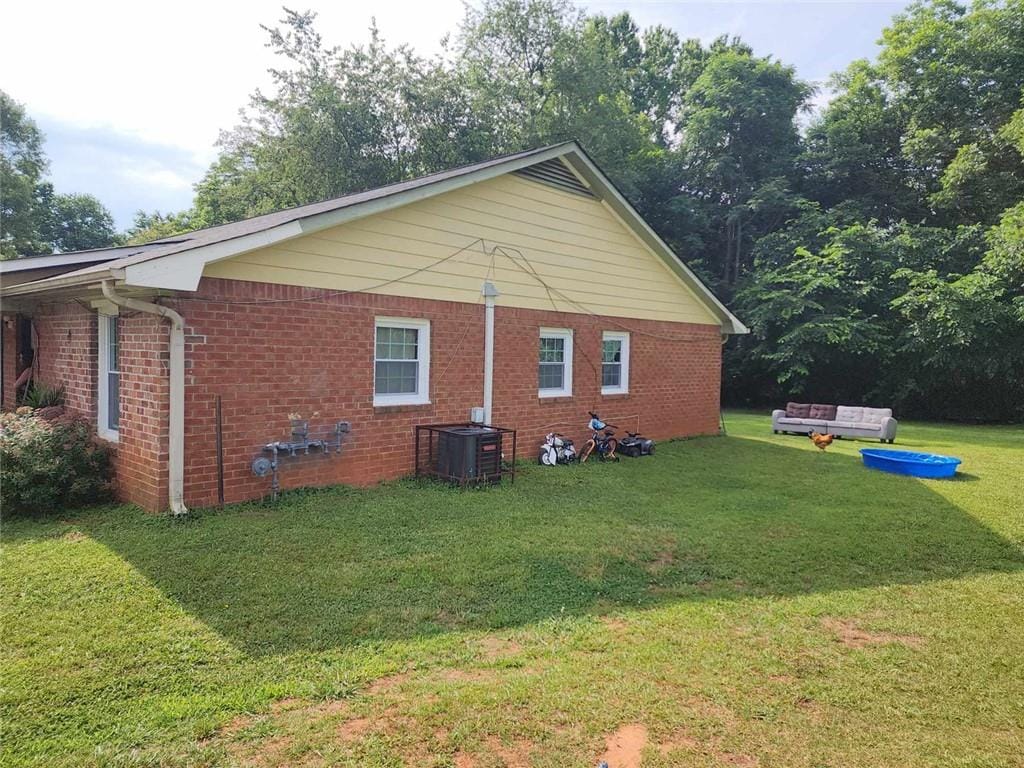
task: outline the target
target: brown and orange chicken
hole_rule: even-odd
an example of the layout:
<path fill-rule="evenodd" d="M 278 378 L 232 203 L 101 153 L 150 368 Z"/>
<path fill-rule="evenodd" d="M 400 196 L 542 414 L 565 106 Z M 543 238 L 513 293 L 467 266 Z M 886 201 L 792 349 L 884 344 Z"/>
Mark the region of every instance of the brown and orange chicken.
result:
<path fill-rule="evenodd" d="M 830 434 L 822 434 L 812 431 L 807 435 L 819 449 L 823 451 L 833 442 L 834 437 Z"/>

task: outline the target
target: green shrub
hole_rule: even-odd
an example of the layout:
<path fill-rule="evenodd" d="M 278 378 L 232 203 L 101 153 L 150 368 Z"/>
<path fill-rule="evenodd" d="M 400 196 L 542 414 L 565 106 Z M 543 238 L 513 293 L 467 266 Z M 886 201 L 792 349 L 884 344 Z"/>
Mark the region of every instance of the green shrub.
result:
<path fill-rule="evenodd" d="M 97 440 L 90 424 L 83 419 L 66 417 L 49 422 L 23 411 L 0 414 L 0 505 L 4 515 L 49 512 L 104 500 L 110 497 L 111 466 L 109 449 Z"/>
<path fill-rule="evenodd" d="M 64 384 L 53 386 L 34 382 L 28 388 L 22 397 L 22 405 L 37 409 L 64 405 L 66 398 L 66 388 Z"/>

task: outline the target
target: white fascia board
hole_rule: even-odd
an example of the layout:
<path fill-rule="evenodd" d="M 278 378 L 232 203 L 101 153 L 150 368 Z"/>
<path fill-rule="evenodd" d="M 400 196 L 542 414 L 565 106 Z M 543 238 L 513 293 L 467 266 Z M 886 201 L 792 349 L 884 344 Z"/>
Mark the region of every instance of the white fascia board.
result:
<path fill-rule="evenodd" d="M 2 292 L 4 297 L 13 297 L 38 293 L 50 290 L 82 286 L 97 283 L 110 277 L 110 271 L 99 271 L 76 275 L 63 275 L 49 278 L 42 280 L 24 283 L 8 288 L 4 288 Z"/>
<path fill-rule="evenodd" d="M 727 334 L 746 334 L 751 332 L 739 319 L 735 317 L 657 234 L 582 151 L 573 151 L 564 157 L 574 169 L 578 171 L 595 191 L 600 191 L 602 198 L 670 268 L 696 295 L 721 322 L 723 332 Z"/>
<path fill-rule="evenodd" d="M 298 220 L 262 231 L 168 255 L 150 260 L 123 266 L 125 284 L 131 286 L 159 288 L 172 290 L 193 291 L 197 290 L 204 268 L 208 264 L 243 253 L 272 245 L 304 234 Z"/>
<path fill-rule="evenodd" d="M 295 220 L 260 232 L 206 245 L 199 245 L 189 249 L 124 266 L 124 277 L 126 285 L 189 291 L 196 291 L 205 266 L 238 255 L 406 205 L 566 154 L 576 147 L 575 143 L 566 143 L 537 154 L 495 165 L 459 176 L 379 198 Z"/>

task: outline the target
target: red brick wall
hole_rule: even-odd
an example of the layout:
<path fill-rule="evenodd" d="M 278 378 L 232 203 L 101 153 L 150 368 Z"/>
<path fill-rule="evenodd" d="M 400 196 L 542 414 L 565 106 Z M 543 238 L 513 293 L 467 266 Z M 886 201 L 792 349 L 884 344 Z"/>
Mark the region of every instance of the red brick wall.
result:
<path fill-rule="evenodd" d="M 66 388 L 66 409 L 95 419 L 96 407 L 96 379 L 97 329 L 96 314 L 75 302 L 44 304 L 31 314 L 37 340 L 35 381 L 51 386 L 64 384 Z"/>
<path fill-rule="evenodd" d="M 153 510 L 161 510 L 167 507 L 168 491 L 167 480 L 169 387 L 168 378 L 168 325 L 155 315 L 126 311 L 119 318 L 120 394 L 120 415 L 117 466 L 119 495 L 122 499 Z"/>
<path fill-rule="evenodd" d="M 363 485 L 409 473 L 413 468 L 413 429 L 416 424 L 467 420 L 471 406 L 482 405 L 483 306 L 358 294 L 324 297 L 308 289 L 205 278 L 195 299 L 163 300 L 183 313 L 186 321 L 186 502 L 193 507 L 217 503 L 214 398 L 222 397 L 226 501 L 257 498 L 269 491 L 269 480 L 252 477 L 249 464 L 264 443 L 289 436 L 288 412 L 321 413 L 311 425 L 325 427 L 339 420 L 351 421 L 352 431 L 341 456 L 313 455 L 283 462 L 282 487 L 344 482 Z M 501 307 L 496 310 L 494 423 L 520 429 L 519 456 L 532 460 L 544 433 L 555 429 L 583 441 L 588 410 L 598 411 L 606 421 L 659 438 L 717 432 L 721 344 L 717 327 L 609 318 Z M 150 510 L 167 508 L 168 333 L 166 324 L 151 315 L 129 312 L 121 315 L 121 415 L 116 467 L 120 497 Z M 97 342 L 96 314 L 75 303 L 44 305 L 33 313 L 39 340 L 39 378 L 48 384 L 66 383 L 69 408 L 96 420 Z M 373 326 L 377 315 L 422 318 L 431 320 L 431 405 L 373 407 Z M 574 329 L 573 397 L 541 400 L 537 395 L 538 332 L 541 326 Z M 600 395 L 601 332 L 631 330 L 629 395 Z M 305 295 L 318 301 L 294 302 Z"/>
<path fill-rule="evenodd" d="M 120 317 L 120 362 L 121 368 L 119 441 L 113 445 L 115 474 L 119 497 L 152 510 L 166 507 L 167 491 L 166 462 L 168 389 L 167 378 L 167 330 L 162 321 L 151 315 L 130 312 Z M 97 419 L 98 335 L 96 313 L 75 302 L 42 304 L 31 313 L 37 337 L 36 361 L 37 380 L 48 385 L 64 384 L 66 388 L 66 408 L 95 424 Z"/>
<path fill-rule="evenodd" d="M 188 329 L 186 393 L 186 502 L 195 507 L 217 502 L 214 398 L 222 397 L 226 501 L 256 498 L 269 491 L 269 480 L 252 477 L 250 463 L 263 444 L 289 436 L 288 412 L 321 413 L 311 424 L 326 426 L 338 420 L 350 420 L 353 428 L 342 456 L 311 456 L 285 462 L 281 474 L 282 487 L 344 482 L 363 485 L 409 473 L 413 468 L 413 428 L 416 424 L 467 420 L 471 406 L 482 405 L 483 306 L 358 294 L 338 295 L 316 301 L 240 304 L 236 302 L 321 296 L 320 292 L 286 286 L 204 279 L 195 300 L 166 301 L 184 315 Z M 532 459 L 545 432 L 557 430 L 583 440 L 588 410 L 597 410 L 605 420 L 659 439 L 718 431 L 721 335 L 715 326 L 617 319 L 501 307 L 499 298 L 496 314 L 494 423 L 520 429 L 519 455 Z M 431 405 L 380 408 L 373 405 L 373 345 L 375 316 L 426 318 L 431 321 Z M 541 326 L 574 329 L 573 397 L 550 400 L 537 397 L 538 332 Z M 630 394 L 600 395 L 601 333 L 631 329 Z M 154 409 L 144 408 L 146 418 L 157 415 Z M 163 478 L 165 456 L 158 454 Z"/>

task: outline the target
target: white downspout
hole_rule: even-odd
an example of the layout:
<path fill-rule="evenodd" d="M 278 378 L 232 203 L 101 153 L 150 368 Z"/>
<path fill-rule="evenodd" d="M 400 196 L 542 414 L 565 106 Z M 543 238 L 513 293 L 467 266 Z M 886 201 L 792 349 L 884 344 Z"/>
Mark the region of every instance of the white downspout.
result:
<path fill-rule="evenodd" d="M 482 291 L 485 301 L 485 328 L 484 351 L 484 400 L 483 404 L 484 414 L 484 424 L 488 425 L 492 424 L 493 390 L 494 349 L 494 332 L 495 298 L 500 294 L 491 281 L 484 281 Z"/>
<path fill-rule="evenodd" d="M 184 379 L 185 364 L 184 319 L 179 313 L 167 307 L 120 295 L 115 291 L 113 281 L 105 279 L 101 285 L 103 295 L 114 305 L 154 315 L 169 320 L 169 382 L 168 473 L 169 504 L 171 512 L 177 517 L 188 513 L 183 498 L 184 474 Z"/>

